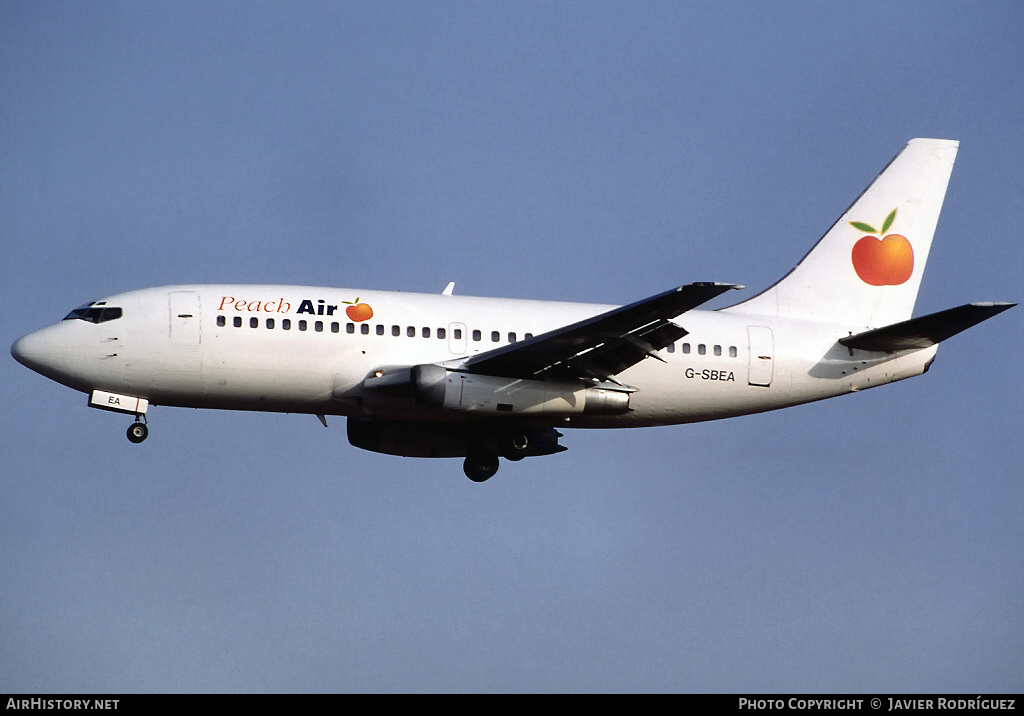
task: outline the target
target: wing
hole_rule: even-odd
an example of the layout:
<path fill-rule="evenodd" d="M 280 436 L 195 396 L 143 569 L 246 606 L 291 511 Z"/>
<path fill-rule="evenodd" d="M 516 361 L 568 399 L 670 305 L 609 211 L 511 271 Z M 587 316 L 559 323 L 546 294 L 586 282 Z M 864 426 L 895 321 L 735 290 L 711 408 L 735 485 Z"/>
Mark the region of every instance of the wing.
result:
<path fill-rule="evenodd" d="M 732 284 L 703 282 L 681 286 L 651 297 L 531 338 L 477 355 L 466 361 L 459 369 L 470 373 L 528 379 L 592 379 L 616 382 L 614 376 L 649 356 L 662 360 L 655 352 L 689 333 L 671 319 L 729 290 L 744 287 Z"/>

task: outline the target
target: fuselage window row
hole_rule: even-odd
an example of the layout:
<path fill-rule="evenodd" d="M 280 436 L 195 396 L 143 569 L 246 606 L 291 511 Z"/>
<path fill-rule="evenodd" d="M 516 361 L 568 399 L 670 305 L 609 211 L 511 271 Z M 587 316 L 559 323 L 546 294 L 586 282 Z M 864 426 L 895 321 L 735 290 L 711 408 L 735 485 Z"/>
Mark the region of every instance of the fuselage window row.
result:
<path fill-rule="evenodd" d="M 712 348 L 713 355 L 721 357 L 723 354 L 723 347 L 720 345 L 714 345 Z M 697 354 L 702 356 L 707 354 L 707 348 L 706 344 L 697 344 Z M 729 346 L 728 351 L 728 356 L 732 358 L 738 357 L 738 348 L 735 346 Z M 691 354 L 691 344 L 687 343 L 682 343 L 682 354 Z M 674 345 L 669 345 L 667 352 L 674 352 Z"/>
<path fill-rule="evenodd" d="M 416 337 L 429 338 L 433 336 L 440 340 L 448 339 L 448 330 L 442 326 L 437 328 L 421 327 L 418 331 L 416 326 L 407 326 L 405 331 L 406 337 Z M 371 333 L 370 324 L 362 323 L 359 327 L 359 333 L 366 336 Z M 452 330 L 453 340 L 463 340 L 463 331 L 459 327 Z M 374 333 L 379 336 L 386 335 L 386 325 L 376 324 Z M 274 318 L 266 318 L 264 324 L 265 328 L 273 330 L 277 325 Z M 348 322 L 345 327 L 345 333 L 356 334 L 356 323 Z M 398 325 L 391 325 L 391 335 L 397 337 L 402 335 L 402 328 Z M 471 334 L 474 341 L 481 341 L 484 333 L 478 329 L 474 329 Z M 218 315 L 215 322 L 218 327 L 225 327 L 227 323 L 226 316 Z M 498 331 L 490 331 L 491 342 L 500 342 L 502 334 Z M 232 322 L 233 327 L 240 328 L 244 324 L 241 316 L 234 316 Z M 291 319 L 281 319 L 281 330 L 291 330 Z M 339 322 L 332 322 L 329 329 L 333 333 L 340 333 L 341 327 Z M 507 337 L 509 343 L 516 343 L 519 335 L 515 332 L 508 332 Z M 299 331 L 306 331 L 308 327 L 307 320 L 299 320 L 297 326 Z M 259 328 L 259 318 L 251 317 L 248 324 L 252 328 Z M 316 321 L 313 328 L 317 332 L 324 332 L 324 322 Z M 114 317 L 120 317 L 120 309 L 115 309 L 117 314 L 103 320 L 110 320 Z M 525 340 L 533 337 L 533 333 L 524 333 Z"/>
<path fill-rule="evenodd" d="M 424 326 L 417 331 L 416 326 L 407 326 L 405 332 L 406 336 L 428 338 L 432 336 L 442 340 L 447 338 L 447 329 L 440 327 L 433 329 Z M 724 353 L 723 346 L 715 344 L 710 349 L 714 356 L 721 357 Z M 703 356 L 708 354 L 708 345 L 701 343 L 696 346 L 697 354 Z M 681 346 L 681 352 L 685 355 L 692 354 L 692 345 L 685 341 Z M 471 333 L 472 339 L 478 342 L 483 339 L 483 332 L 475 328 Z M 370 325 L 362 322 L 359 326 L 359 332 L 363 335 L 370 335 Z M 490 342 L 498 343 L 501 339 L 500 331 L 490 331 Z M 105 313 L 101 321 L 120 317 L 121 309 L 109 309 L 112 318 L 107 318 Z M 356 324 L 350 322 L 346 324 L 345 333 L 350 334 L 356 333 Z M 402 332 L 401 326 L 392 324 L 391 331 L 392 336 L 401 336 Z M 385 335 L 386 331 L 384 324 L 376 324 L 375 333 L 379 336 Z M 728 356 L 732 358 L 738 357 L 738 347 L 728 346 Z M 282 330 L 291 330 L 291 319 L 281 319 Z M 518 338 L 516 332 L 508 332 L 507 337 L 508 343 L 516 343 Z M 267 318 L 264 325 L 268 329 L 275 329 L 275 318 Z M 452 331 L 454 340 L 462 340 L 462 329 L 457 328 Z M 317 332 L 324 332 L 324 322 L 316 321 L 313 328 Z M 222 327 L 226 326 L 226 317 L 221 315 L 216 318 L 217 326 Z M 330 328 L 332 333 L 340 333 L 340 323 L 332 322 Z M 298 320 L 298 330 L 307 331 L 307 320 Z M 260 320 L 252 316 L 249 321 L 250 328 L 257 328 Z M 234 327 L 240 327 L 244 324 L 241 317 L 234 316 L 233 321 Z M 675 353 L 677 346 L 673 343 L 665 347 L 666 352 Z M 527 340 L 533 337 L 533 333 L 525 333 L 523 338 Z M 73 315 L 68 318 L 77 318 L 82 317 Z"/>

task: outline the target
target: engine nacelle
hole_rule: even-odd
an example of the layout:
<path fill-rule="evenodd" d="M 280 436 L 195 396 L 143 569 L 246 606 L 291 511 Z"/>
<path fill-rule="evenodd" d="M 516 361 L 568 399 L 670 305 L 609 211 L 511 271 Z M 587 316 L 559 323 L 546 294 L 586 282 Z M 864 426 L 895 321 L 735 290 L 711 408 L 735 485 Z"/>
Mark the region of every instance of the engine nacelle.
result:
<path fill-rule="evenodd" d="M 582 386 L 574 382 L 543 381 L 481 375 L 449 370 L 439 365 L 423 364 L 411 368 L 411 382 L 416 402 L 431 407 L 495 415 L 571 415 L 580 414 L 613 415 L 629 412 L 629 392 Z"/>
<path fill-rule="evenodd" d="M 512 459 L 553 454 L 566 450 L 558 442 L 561 433 L 550 427 L 482 426 L 462 423 L 422 422 L 349 417 L 347 423 L 348 439 L 353 446 L 374 452 L 409 457 L 428 457 L 441 458 L 464 457 L 475 447 L 487 447 Z"/>

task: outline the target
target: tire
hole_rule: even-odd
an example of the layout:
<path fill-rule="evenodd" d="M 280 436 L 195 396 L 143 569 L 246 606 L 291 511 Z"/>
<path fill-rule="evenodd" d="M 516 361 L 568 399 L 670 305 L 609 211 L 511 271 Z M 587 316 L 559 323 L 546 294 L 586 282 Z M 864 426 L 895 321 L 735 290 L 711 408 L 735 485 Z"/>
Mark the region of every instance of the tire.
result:
<path fill-rule="evenodd" d="M 502 456 L 511 461 L 518 461 L 527 456 L 530 450 L 532 441 L 527 433 L 517 432 L 508 435 L 503 438 L 501 442 L 501 452 Z"/>
<path fill-rule="evenodd" d="M 464 472 L 469 479 L 475 482 L 483 482 L 489 479 L 497 472 L 499 465 L 499 456 L 494 452 L 489 450 L 481 449 L 472 451 L 466 458 L 464 462 Z"/>
<path fill-rule="evenodd" d="M 137 444 L 143 442 L 148 436 L 148 427 L 143 423 L 140 422 L 130 425 L 127 431 L 127 437 L 130 442 Z"/>

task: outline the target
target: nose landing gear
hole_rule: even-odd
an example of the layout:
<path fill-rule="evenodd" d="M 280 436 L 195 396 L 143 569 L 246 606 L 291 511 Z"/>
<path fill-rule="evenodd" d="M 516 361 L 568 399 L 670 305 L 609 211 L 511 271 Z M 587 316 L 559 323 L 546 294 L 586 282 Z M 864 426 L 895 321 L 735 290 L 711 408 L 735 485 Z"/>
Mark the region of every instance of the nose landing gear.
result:
<path fill-rule="evenodd" d="M 127 437 L 130 442 L 137 444 L 145 440 L 149 432 L 146 423 L 146 413 L 149 406 L 148 399 L 129 395 L 108 392 L 96 389 L 92 391 L 89 401 L 89 406 L 103 410 L 124 414 L 135 415 L 135 422 L 127 429 Z"/>
<path fill-rule="evenodd" d="M 127 437 L 129 441 L 135 444 L 143 442 L 148 436 L 148 427 L 144 421 L 144 416 L 140 414 L 136 416 L 136 422 L 131 425 L 127 430 Z"/>

